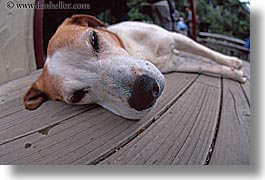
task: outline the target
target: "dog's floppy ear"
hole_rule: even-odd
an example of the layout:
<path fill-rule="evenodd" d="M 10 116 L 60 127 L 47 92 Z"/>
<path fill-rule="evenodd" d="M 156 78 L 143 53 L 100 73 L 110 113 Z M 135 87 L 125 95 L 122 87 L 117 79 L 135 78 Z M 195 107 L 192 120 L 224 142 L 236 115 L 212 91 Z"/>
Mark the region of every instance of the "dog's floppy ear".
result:
<path fill-rule="evenodd" d="M 32 85 L 27 92 L 24 97 L 24 105 L 26 109 L 32 110 L 36 109 L 44 102 L 48 100 L 48 95 L 44 92 L 38 88 L 36 82 L 32 84 Z"/>
<path fill-rule="evenodd" d="M 74 24 L 87 27 L 95 27 L 93 28 L 100 27 L 106 27 L 106 26 L 103 22 L 92 16 L 83 14 L 76 14 L 78 15 L 74 15 L 68 20 L 68 24 Z"/>

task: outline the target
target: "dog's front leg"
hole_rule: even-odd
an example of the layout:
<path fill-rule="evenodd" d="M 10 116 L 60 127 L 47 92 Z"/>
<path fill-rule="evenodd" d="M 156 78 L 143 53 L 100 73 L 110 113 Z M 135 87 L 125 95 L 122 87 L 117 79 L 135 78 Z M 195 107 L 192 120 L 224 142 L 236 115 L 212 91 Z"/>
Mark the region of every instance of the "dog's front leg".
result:
<path fill-rule="evenodd" d="M 169 63 L 167 67 L 162 70 L 161 69 L 162 73 L 175 72 L 184 72 L 205 73 L 211 73 L 220 75 L 223 77 L 228 78 L 239 81 L 243 83 L 247 82 L 246 81 L 246 77 L 244 77 L 244 74 L 242 70 L 238 70 L 234 68 L 228 67 L 223 65 L 213 64 L 201 63 L 203 64 L 197 64 L 190 62 L 184 60 L 180 58 L 177 59 L 173 59 L 175 60 L 171 62 L 173 63 Z"/>
<path fill-rule="evenodd" d="M 239 58 L 225 55 L 210 49 L 200 44 L 185 36 L 184 35 L 172 32 L 171 36 L 172 35 L 174 39 L 176 47 L 178 50 L 183 51 L 211 59 L 212 60 L 219 64 L 225 65 L 236 69 L 240 69 L 243 65 L 243 62 Z"/>

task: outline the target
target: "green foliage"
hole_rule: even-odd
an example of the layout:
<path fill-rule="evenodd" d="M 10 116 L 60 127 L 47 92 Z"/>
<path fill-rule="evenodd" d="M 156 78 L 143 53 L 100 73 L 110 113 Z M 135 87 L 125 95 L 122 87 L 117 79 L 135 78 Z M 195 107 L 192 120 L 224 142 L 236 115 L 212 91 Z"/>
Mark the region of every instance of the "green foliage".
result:
<path fill-rule="evenodd" d="M 127 0 L 127 6 L 128 6 L 130 10 L 128 14 L 129 18 L 129 20 L 144 21 L 148 21 L 152 19 L 147 15 L 142 13 L 141 10 L 143 7 L 143 6 L 147 4 L 146 1 L 147 0 Z"/>
<path fill-rule="evenodd" d="M 196 0 L 196 10 L 200 21 L 198 27 L 199 31 L 206 31 L 214 33 L 223 34 L 229 36 L 238 37 L 236 38 L 244 39 L 249 36 L 250 28 L 250 17 L 249 13 L 244 10 L 241 4 L 238 0 Z"/>
<path fill-rule="evenodd" d="M 250 28 L 250 17 L 249 13 L 245 11 L 239 0 L 195 0 L 196 6 L 197 15 L 199 19 L 198 26 L 198 31 L 205 31 L 214 33 L 223 34 L 229 36 L 238 37 L 236 38 L 244 39 L 249 36 Z M 176 9 L 183 13 L 184 10 L 184 5 L 189 5 L 190 0 L 173 0 L 176 4 Z M 185 14 L 179 13 L 183 16 Z"/>
<path fill-rule="evenodd" d="M 250 14 L 244 10 L 239 0 L 195 0 L 196 6 L 197 15 L 199 19 L 198 26 L 198 31 L 203 31 L 221 34 L 236 37 L 241 39 L 245 39 L 249 35 L 250 29 Z M 127 0 L 127 4 L 130 9 L 129 14 L 129 20 L 150 20 L 150 17 L 147 15 L 142 13 L 141 10 L 146 3 L 146 0 Z M 185 5 L 189 5 L 190 0 L 170 0 L 176 4 L 176 8 L 179 12 L 181 16 L 185 17 L 185 13 L 184 8 Z"/>

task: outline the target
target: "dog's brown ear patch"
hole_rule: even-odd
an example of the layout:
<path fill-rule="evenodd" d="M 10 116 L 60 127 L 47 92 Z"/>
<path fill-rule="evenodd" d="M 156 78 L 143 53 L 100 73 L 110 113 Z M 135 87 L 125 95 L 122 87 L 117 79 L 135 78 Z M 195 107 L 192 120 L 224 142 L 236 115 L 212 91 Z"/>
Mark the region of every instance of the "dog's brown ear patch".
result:
<path fill-rule="evenodd" d="M 35 83 L 34 82 L 27 92 L 24 97 L 24 105 L 26 109 L 32 110 L 36 109 L 44 102 L 48 100 L 48 95 L 44 92 L 40 90 L 37 88 Z"/>
<path fill-rule="evenodd" d="M 74 15 L 69 19 L 68 23 L 70 24 L 74 24 L 87 27 L 95 27 L 93 28 L 100 27 L 106 27 L 106 26 L 103 22 L 92 16 L 83 14 L 76 14 L 78 15 Z"/>

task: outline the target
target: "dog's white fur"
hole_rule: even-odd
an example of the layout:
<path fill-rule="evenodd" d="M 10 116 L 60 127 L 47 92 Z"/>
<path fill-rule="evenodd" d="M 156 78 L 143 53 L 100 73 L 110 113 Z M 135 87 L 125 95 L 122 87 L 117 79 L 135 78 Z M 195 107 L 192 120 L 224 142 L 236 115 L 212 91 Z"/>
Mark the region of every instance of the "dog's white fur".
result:
<path fill-rule="evenodd" d="M 237 70 L 243 66 L 242 62 L 239 58 L 224 55 L 218 52 L 212 50 L 198 43 L 183 35 L 174 32 L 170 32 L 158 26 L 144 23 L 136 22 L 123 22 L 109 27 L 107 29 L 117 34 L 122 39 L 129 54 L 142 59 L 145 59 L 151 62 L 163 73 L 175 71 L 182 72 L 214 73 L 222 75 L 224 77 L 230 78 L 245 83 L 246 79 L 243 75 L 243 71 Z M 178 51 L 182 51 L 202 56 L 214 61 L 219 64 L 203 64 L 199 65 L 196 63 L 188 62 L 182 58 L 175 58 L 175 56 L 178 56 Z"/>
<path fill-rule="evenodd" d="M 242 71 L 240 69 L 243 65 L 242 61 L 237 58 L 224 55 L 214 51 L 199 44 L 184 35 L 168 31 L 156 25 L 152 25 L 138 22 L 124 22 L 107 27 L 105 30 L 84 24 L 90 21 L 91 24 L 104 24 L 91 16 L 83 15 L 76 15 L 71 18 L 66 19 L 64 23 L 59 27 L 56 33 L 49 43 L 48 52 L 48 56 L 42 74 L 37 81 L 33 84 L 26 94 L 24 98 L 25 107 L 29 109 L 35 109 L 41 105 L 47 98 L 64 101 L 70 104 L 85 104 L 96 103 L 117 114 L 123 117 L 131 119 L 139 119 L 146 115 L 153 107 L 140 111 L 138 111 L 131 107 L 128 102 L 132 92 L 132 85 L 140 75 L 146 75 L 152 78 L 156 81 L 159 88 L 158 98 L 161 94 L 165 86 L 165 80 L 161 72 L 166 73 L 175 71 L 182 72 L 215 73 L 242 82 L 246 81 Z M 181 51 L 199 55 L 210 59 L 219 64 L 200 64 L 194 63 L 178 56 Z M 93 48 L 91 42 L 91 32 L 98 33 L 100 51 L 96 52 Z M 73 93 L 81 89 L 85 94 L 79 102 L 72 102 Z"/>
<path fill-rule="evenodd" d="M 61 50 L 54 53 L 52 57 L 48 57 L 46 64 L 49 74 L 63 82 L 63 85 L 60 89 L 60 93 L 63 97 L 66 103 L 73 104 L 70 99 L 74 91 L 85 88 L 87 92 L 85 97 L 79 102 L 74 104 L 87 104 L 96 103 L 113 112 L 129 119 L 140 119 L 150 111 L 150 109 L 139 111 L 131 108 L 126 100 L 130 97 L 130 88 L 125 84 L 132 84 L 134 77 L 132 74 L 131 69 L 136 68 L 141 69 L 141 74 L 147 74 L 151 77 L 154 77 L 159 84 L 162 94 L 165 84 L 165 80 L 163 76 L 153 64 L 137 58 L 133 58 L 129 56 L 122 56 L 108 57 L 110 58 L 99 61 L 95 61 L 89 62 L 86 56 L 80 56 L 70 51 Z M 65 61 L 65 59 L 69 59 L 72 61 Z"/>

